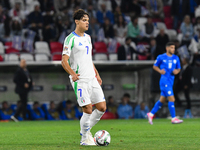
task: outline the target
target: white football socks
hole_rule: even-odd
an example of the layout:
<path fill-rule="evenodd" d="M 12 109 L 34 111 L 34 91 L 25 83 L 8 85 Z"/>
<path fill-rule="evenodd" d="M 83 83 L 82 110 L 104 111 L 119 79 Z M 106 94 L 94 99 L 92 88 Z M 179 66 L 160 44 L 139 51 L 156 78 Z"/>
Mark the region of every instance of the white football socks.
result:
<path fill-rule="evenodd" d="M 86 133 L 90 127 L 90 118 L 91 114 L 88 114 L 83 112 L 83 114 L 80 120 L 80 124 L 82 137 L 82 141 L 86 139 L 87 137 L 86 138 Z"/>
<path fill-rule="evenodd" d="M 105 112 L 100 111 L 97 109 L 95 109 L 92 113 L 90 117 L 90 129 L 98 122 Z"/>

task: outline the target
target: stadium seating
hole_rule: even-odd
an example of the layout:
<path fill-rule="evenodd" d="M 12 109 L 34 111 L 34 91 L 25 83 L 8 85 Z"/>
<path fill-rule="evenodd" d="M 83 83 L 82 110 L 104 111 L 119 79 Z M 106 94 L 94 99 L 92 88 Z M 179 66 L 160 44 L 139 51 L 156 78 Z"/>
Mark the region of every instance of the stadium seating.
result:
<path fill-rule="evenodd" d="M 103 42 L 98 42 L 94 43 L 95 54 L 96 53 L 107 53 L 107 47 L 105 43 Z"/>
<path fill-rule="evenodd" d="M 177 38 L 181 44 L 183 36 L 183 35 L 184 34 L 180 33 L 177 35 Z"/>
<path fill-rule="evenodd" d="M 35 61 L 39 62 L 40 61 L 49 61 L 49 59 L 47 55 L 45 54 L 35 54 Z"/>
<path fill-rule="evenodd" d="M 147 18 L 143 17 L 139 17 L 138 20 L 138 25 L 140 26 L 146 23 L 147 22 Z"/>
<path fill-rule="evenodd" d="M 4 61 L 3 57 L 0 55 L 0 62 Z"/>
<path fill-rule="evenodd" d="M 114 53 L 107 55 L 109 56 L 109 60 L 112 61 L 117 61 L 118 59 L 118 55 Z"/>
<path fill-rule="evenodd" d="M 4 46 L 2 42 L 0 42 L 0 54 L 5 54 L 5 51 Z"/>
<path fill-rule="evenodd" d="M 167 28 L 165 24 L 166 23 L 160 22 L 156 22 L 156 25 L 158 29 L 162 29 L 166 30 Z"/>
<path fill-rule="evenodd" d="M 50 44 L 51 54 L 59 52 L 62 52 L 63 46 L 61 43 L 57 42 L 51 42 Z"/>
<path fill-rule="evenodd" d="M 39 53 L 48 54 L 46 55 L 50 56 L 50 50 L 47 42 L 42 41 L 39 41 L 35 42 L 35 53 Z"/>
<path fill-rule="evenodd" d="M 168 29 L 166 32 L 166 33 L 168 36 L 170 41 L 176 40 L 177 38 L 177 34 L 176 30 L 172 29 Z"/>
<path fill-rule="evenodd" d="M 27 61 L 34 61 L 33 55 L 28 53 L 24 53 L 20 54 L 20 59 L 25 59 Z"/>
<path fill-rule="evenodd" d="M 165 26 L 166 24 L 167 29 L 172 29 L 173 27 L 173 19 L 171 18 L 165 18 L 164 20 Z"/>
<path fill-rule="evenodd" d="M 16 49 L 12 47 L 12 42 L 5 42 L 5 44 L 6 54 L 15 53 L 19 53 L 19 50 Z"/>
<path fill-rule="evenodd" d="M 171 6 L 165 6 L 163 8 L 165 18 L 166 17 L 171 17 Z"/>
<path fill-rule="evenodd" d="M 18 55 L 13 53 L 14 54 L 10 54 L 6 55 L 7 59 L 6 57 L 5 60 L 10 61 L 19 61 L 19 56 Z"/>
<path fill-rule="evenodd" d="M 103 60 L 109 60 L 107 58 L 107 54 L 103 53 L 98 53 L 94 54 L 94 60 L 98 60 L 96 61 Z"/>
<path fill-rule="evenodd" d="M 54 61 L 58 61 L 62 60 L 62 55 L 60 54 L 56 54 L 52 55 L 52 60 Z"/>

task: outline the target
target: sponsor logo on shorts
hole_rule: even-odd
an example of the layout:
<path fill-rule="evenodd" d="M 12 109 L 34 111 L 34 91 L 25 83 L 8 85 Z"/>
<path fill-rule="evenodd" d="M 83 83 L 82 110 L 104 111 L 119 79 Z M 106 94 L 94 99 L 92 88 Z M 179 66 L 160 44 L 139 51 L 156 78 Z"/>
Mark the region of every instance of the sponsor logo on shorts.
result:
<path fill-rule="evenodd" d="M 171 93 L 171 91 L 168 91 L 169 96 Z"/>

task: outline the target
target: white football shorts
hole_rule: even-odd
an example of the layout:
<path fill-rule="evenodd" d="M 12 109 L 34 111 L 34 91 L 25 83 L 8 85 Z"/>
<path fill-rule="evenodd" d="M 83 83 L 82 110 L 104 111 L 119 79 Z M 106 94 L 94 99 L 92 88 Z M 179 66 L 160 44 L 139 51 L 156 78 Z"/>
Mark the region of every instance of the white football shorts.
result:
<path fill-rule="evenodd" d="M 70 77 L 70 81 L 75 93 L 77 100 L 78 103 L 80 107 L 90 104 L 97 104 L 97 103 L 105 101 L 104 93 L 103 92 L 101 87 L 98 82 L 96 78 L 94 78 L 88 82 L 82 82 L 79 80 L 78 80 L 75 82 L 74 83 Z"/>

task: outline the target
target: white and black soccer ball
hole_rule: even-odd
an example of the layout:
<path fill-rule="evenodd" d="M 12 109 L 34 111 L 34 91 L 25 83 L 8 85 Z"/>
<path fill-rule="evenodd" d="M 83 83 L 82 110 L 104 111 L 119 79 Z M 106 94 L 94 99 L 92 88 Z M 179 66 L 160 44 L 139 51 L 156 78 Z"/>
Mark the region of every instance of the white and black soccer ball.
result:
<path fill-rule="evenodd" d="M 100 130 L 96 132 L 94 136 L 94 141 L 96 145 L 101 146 L 105 146 L 109 145 L 109 144 L 111 141 L 111 137 L 109 133 L 105 130 Z"/>

